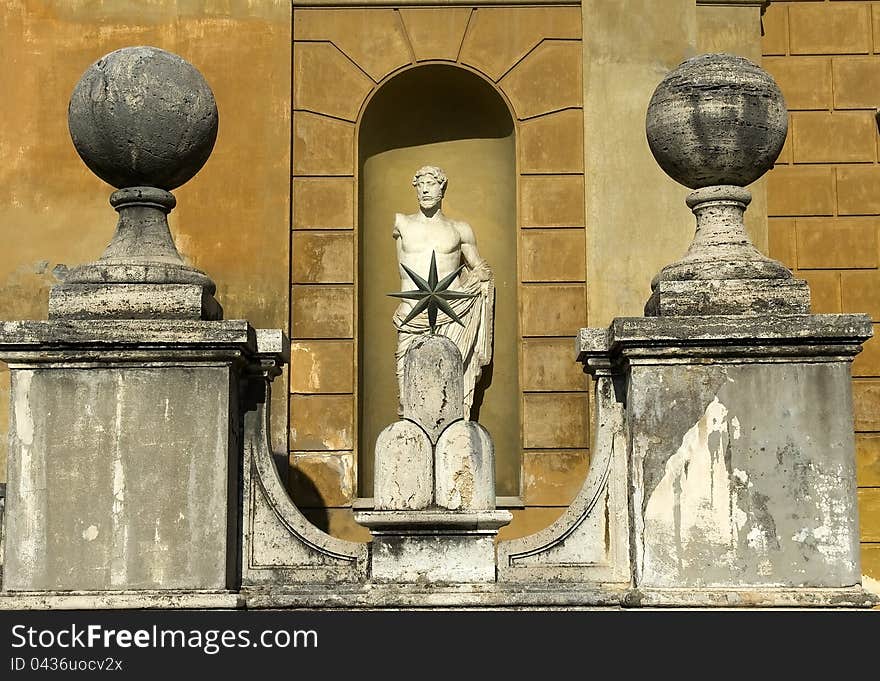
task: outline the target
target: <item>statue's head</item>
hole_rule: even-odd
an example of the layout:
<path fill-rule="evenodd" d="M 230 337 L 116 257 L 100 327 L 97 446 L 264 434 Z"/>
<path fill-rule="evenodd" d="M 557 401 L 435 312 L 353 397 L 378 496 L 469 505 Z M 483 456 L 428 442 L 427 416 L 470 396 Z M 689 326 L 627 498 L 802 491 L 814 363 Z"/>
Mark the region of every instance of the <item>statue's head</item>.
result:
<path fill-rule="evenodd" d="M 443 170 L 438 167 L 426 165 L 418 169 L 413 177 L 412 184 L 415 188 L 420 206 L 425 209 L 429 209 L 439 205 L 445 193 L 448 180 Z"/>

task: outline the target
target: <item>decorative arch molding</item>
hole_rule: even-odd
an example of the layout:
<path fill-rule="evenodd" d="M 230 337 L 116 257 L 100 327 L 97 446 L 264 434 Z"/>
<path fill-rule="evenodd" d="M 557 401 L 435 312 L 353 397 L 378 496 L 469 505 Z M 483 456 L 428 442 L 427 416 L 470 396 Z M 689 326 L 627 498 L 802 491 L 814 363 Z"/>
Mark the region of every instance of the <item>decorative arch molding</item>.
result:
<path fill-rule="evenodd" d="M 394 6 L 325 7 L 293 3 L 293 113 L 291 373 L 291 451 L 294 501 L 303 506 L 295 483 L 299 476 L 318 488 L 320 501 L 344 515 L 356 495 L 357 463 L 357 207 L 358 127 L 367 105 L 385 83 L 404 71 L 430 64 L 451 64 L 477 75 L 496 89 L 511 111 L 516 133 L 518 268 L 522 459 L 524 484 L 519 491 L 527 507 L 533 503 L 547 517 L 548 509 L 565 507 L 572 498 L 530 490 L 528 480 L 542 478 L 541 469 L 558 471 L 561 464 L 585 475 L 588 458 L 587 379 L 573 367 L 572 345 L 579 328 L 586 325 L 583 84 L 580 5 L 564 4 L 492 7 L 461 4 L 426 7 L 397 2 Z M 357 536 L 348 521 L 339 536 Z"/>

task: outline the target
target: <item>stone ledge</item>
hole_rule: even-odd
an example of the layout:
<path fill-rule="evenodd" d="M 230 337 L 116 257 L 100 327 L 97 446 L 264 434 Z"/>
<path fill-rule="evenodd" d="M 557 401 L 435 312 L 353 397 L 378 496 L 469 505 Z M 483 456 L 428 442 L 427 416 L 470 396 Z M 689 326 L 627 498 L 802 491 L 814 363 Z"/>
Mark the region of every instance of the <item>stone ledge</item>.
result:
<path fill-rule="evenodd" d="M 510 523 L 513 515 L 507 510 L 485 511 L 427 511 L 377 511 L 355 512 L 355 521 L 369 528 L 374 535 L 387 533 L 398 534 L 453 534 L 496 533 L 498 529 Z"/>
<path fill-rule="evenodd" d="M 0 610 L 99 610 L 182 609 L 240 609 L 245 607 L 245 598 L 240 593 L 229 591 L 157 591 L 98 592 L 83 591 L 65 592 L 5 592 L 0 595 Z"/>
<path fill-rule="evenodd" d="M 583 362 L 591 356 L 604 355 L 626 347 L 675 344 L 688 347 L 718 344 L 746 346 L 804 346 L 818 343 L 847 345 L 856 347 L 874 334 L 870 317 L 864 314 L 823 314 L 819 315 L 788 315 L 661 317 L 616 317 L 607 329 L 580 329 L 576 347 L 579 361 Z"/>

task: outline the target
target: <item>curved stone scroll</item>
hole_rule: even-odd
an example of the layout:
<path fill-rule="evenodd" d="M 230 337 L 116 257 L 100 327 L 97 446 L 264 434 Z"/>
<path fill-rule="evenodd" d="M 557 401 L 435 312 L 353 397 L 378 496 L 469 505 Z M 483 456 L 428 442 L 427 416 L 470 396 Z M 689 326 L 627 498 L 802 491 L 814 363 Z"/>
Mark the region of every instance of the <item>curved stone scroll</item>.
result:
<path fill-rule="evenodd" d="M 242 586 L 249 586 L 339 582 L 362 582 L 366 580 L 368 561 L 368 544 L 338 539 L 319 530 L 302 514 L 290 498 L 276 468 L 269 443 L 269 422 L 270 382 L 280 371 L 280 361 L 274 347 L 267 347 L 258 330 L 258 355 L 262 366 L 251 382 L 252 392 L 244 409 L 244 440 L 242 556 Z"/>
<path fill-rule="evenodd" d="M 630 575 L 628 548 L 628 506 L 626 490 L 626 440 L 624 430 L 624 406 L 616 399 L 613 378 L 609 375 L 597 376 L 595 387 L 596 427 L 589 472 L 578 495 L 563 515 L 547 528 L 532 535 L 499 543 L 497 550 L 499 582 L 618 582 L 627 587 Z"/>

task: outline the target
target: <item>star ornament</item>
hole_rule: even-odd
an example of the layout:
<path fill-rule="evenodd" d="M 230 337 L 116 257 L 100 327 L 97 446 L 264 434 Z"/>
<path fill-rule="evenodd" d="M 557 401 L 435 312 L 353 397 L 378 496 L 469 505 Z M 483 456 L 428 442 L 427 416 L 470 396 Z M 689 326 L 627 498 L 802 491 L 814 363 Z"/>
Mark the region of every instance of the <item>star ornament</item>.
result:
<path fill-rule="evenodd" d="M 438 309 L 442 311 L 458 324 L 465 325 L 447 301 L 458 299 L 476 297 L 477 293 L 466 293 L 458 291 L 451 291 L 447 289 L 465 266 L 462 265 L 438 282 L 435 252 L 433 250 L 427 281 L 401 262 L 402 267 L 416 285 L 418 289 L 388 294 L 389 296 L 417 301 L 403 322 L 404 326 L 419 314 L 427 310 L 429 325 L 432 334 L 436 334 L 436 324 Z"/>

